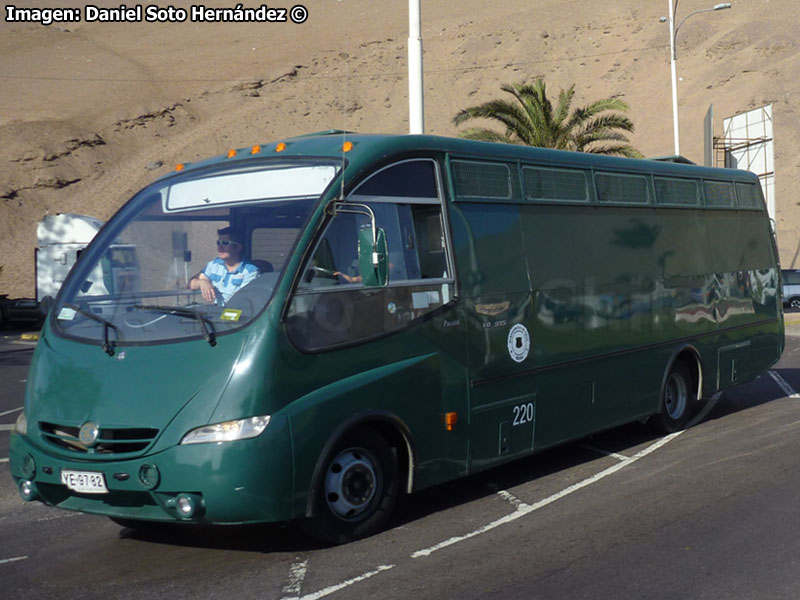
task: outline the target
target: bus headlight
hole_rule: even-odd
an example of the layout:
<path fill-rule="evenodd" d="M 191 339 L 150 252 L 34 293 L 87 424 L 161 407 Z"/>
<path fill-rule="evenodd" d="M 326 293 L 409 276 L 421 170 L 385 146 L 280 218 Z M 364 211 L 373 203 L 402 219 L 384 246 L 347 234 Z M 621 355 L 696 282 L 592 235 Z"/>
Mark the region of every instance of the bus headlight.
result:
<path fill-rule="evenodd" d="M 27 435 L 27 420 L 24 410 L 18 417 L 15 424 L 15 432 L 16 432 L 22 435 Z"/>
<path fill-rule="evenodd" d="M 262 433 L 269 423 L 270 419 L 269 415 L 207 425 L 189 431 L 181 441 L 182 445 L 190 444 L 223 442 L 247 439 L 256 437 Z"/>

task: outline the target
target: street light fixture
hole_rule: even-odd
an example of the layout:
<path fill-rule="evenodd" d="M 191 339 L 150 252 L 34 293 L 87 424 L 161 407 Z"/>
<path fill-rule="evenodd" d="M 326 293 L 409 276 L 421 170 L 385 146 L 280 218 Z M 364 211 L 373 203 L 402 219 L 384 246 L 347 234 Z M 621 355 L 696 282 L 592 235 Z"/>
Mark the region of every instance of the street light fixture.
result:
<path fill-rule="evenodd" d="M 710 8 L 698 10 L 690 13 L 681 20 L 676 27 L 674 26 L 678 0 L 668 0 L 669 12 L 669 17 L 661 17 L 659 22 L 668 22 L 670 29 L 671 80 L 672 88 L 673 121 L 674 133 L 674 155 L 680 155 L 678 111 L 677 88 L 677 48 L 676 39 L 678 31 L 686 20 L 696 14 L 707 12 L 717 11 L 731 8 L 731 3 L 720 3 Z"/>

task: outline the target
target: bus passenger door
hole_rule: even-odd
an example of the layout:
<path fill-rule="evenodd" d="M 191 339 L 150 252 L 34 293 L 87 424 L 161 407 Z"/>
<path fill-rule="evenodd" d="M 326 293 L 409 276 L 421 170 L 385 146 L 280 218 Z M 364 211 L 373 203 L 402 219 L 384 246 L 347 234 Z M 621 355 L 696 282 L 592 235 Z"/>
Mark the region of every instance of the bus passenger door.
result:
<path fill-rule="evenodd" d="M 464 202 L 454 204 L 451 221 L 467 326 L 470 436 L 469 471 L 475 471 L 532 451 L 536 416 L 536 394 L 531 371 L 534 360 L 534 343 L 530 318 L 530 291 L 517 205 Z"/>
<path fill-rule="evenodd" d="M 378 412 L 403 424 L 414 452 L 414 485 L 417 489 L 466 474 L 469 437 L 467 399 L 466 354 L 466 326 L 455 293 L 455 281 L 436 161 L 425 158 L 401 160 L 378 170 L 355 188 L 349 198 L 331 207 L 333 217 L 322 234 L 302 276 L 288 314 L 287 329 L 293 344 L 305 352 L 318 352 L 316 369 L 322 373 L 322 363 L 338 363 L 330 369 L 340 377 L 385 369 L 404 364 L 412 365 L 388 376 L 375 390 L 360 396 L 364 402 L 348 412 Z M 370 261 L 374 255 L 385 268 L 383 275 Z M 370 238 L 386 240 L 372 253 Z"/>

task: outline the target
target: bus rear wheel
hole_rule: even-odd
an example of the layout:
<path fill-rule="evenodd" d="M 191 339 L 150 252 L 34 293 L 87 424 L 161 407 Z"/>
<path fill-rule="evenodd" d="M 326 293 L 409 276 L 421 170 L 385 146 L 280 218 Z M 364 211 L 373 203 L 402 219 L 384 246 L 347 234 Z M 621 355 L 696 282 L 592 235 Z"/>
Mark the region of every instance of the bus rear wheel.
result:
<path fill-rule="evenodd" d="M 374 431 L 366 428 L 359 428 L 343 436 L 329 453 L 316 482 L 312 517 L 301 521 L 300 526 L 306 534 L 325 543 L 340 544 L 371 535 L 379 530 L 393 510 L 398 493 L 398 470 L 396 456 L 387 441 Z"/>
<path fill-rule="evenodd" d="M 688 368 L 682 361 L 676 361 L 667 378 L 661 397 L 658 413 L 651 418 L 650 422 L 656 430 L 662 433 L 673 433 L 684 429 L 691 415 L 693 381 Z"/>

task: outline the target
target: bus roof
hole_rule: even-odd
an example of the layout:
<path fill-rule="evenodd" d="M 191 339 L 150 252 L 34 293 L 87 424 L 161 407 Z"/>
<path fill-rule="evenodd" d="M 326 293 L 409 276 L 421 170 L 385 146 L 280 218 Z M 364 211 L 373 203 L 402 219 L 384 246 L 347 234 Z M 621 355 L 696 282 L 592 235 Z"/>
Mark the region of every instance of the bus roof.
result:
<path fill-rule="evenodd" d="M 653 159 L 635 159 L 491 142 L 485 142 L 431 135 L 391 134 L 362 134 L 337 130 L 327 130 L 284 139 L 247 148 L 231 150 L 226 154 L 196 163 L 181 165 L 181 170 L 192 170 L 228 162 L 238 162 L 271 157 L 290 158 L 309 157 L 346 159 L 357 170 L 366 162 L 373 163 L 378 157 L 429 152 L 441 152 L 463 157 L 516 162 L 593 169 L 724 180 L 753 181 L 758 178 L 748 171 L 697 166 L 689 161 L 668 161 Z M 345 142 L 352 144 L 352 148 L 346 152 L 342 149 Z"/>

